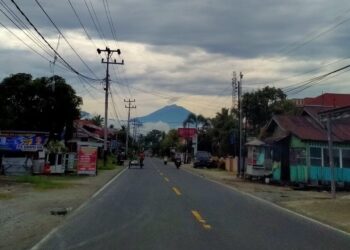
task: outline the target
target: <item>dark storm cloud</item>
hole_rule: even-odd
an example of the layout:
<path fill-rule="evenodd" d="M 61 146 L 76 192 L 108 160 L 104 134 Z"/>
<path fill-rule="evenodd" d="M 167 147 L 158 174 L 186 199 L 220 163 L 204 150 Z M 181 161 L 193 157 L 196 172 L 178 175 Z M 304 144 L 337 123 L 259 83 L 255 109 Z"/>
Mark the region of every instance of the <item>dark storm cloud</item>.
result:
<path fill-rule="evenodd" d="M 132 73 L 127 75 L 130 85 L 151 91 L 158 90 L 171 93 L 175 96 L 188 94 L 207 95 L 231 95 L 230 83 L 233 70 L 241 70 L 248 65 L 252 70 L 244 78 L 247 89 L 258 88 L 282 79 L 281 84 L 299 82 L 320 73 L 317 69 L 325 64 L 338 58 L 345 58 L 350 56 L 348 48 L 350 20 L 344 21 L 350 17 L 350 2 L 343 0 L 334 1 L 324 0 L 180 0 L 175 1 L 153 0 L 108 0 L 117 33 L 118 40 L 124 42 L 117 45 L 109 41 L 111 48 L 121 46 L 122 51 L 125 44 L 138 43 L 144 45 L 148 56 L 157 59 L 146 58 L 142 61 L 143 65 L 132 64 L 135 69 L 140 65 L 141 71 L 130 69 Z M 1 50 L 2 77 L 19 71 L 32 73 L 38 76 L 50 74 L 49 64 L 30 52 L 21 53 L 21 60 L 12 57 L 17 53 L 15 48 Z M 98 47 L 104 47 L 105 43 L 97 41 L 101 35 L 110 40 L 113 40 L 102 0 L 85 0 L 91 8 L 92 3 L 101 27 L 100 33 L 96 29 L 83 0 L 71 0 L 88 32 L 93 38 Z M 69 39 L 77 38 L 72 33 L 78 31 L 85 36 L 67 0 L 38 0 L 58 26 Z M 59 34 L 33 0 L 16 0 L 18 4 L 44 35 L 54 40 Z M 97 75 L 104 76 L 105 70 L 97 54 L 95 46 L 87 41 L 81 45 L 76 40 L 74 46 Z M 71 64 L 84 74 L 91 75 L 69 48 L 62 43 L 60 51 Z M 57 70 L 61 74 L 70 82 L 74 83 L 78 80 L 72 74 Z M 283 79 L 296 75 L 305 74 L 303 79 L 295 78 L 290 82 Z M 157 61 L 159 55 L 170 56 L 161 62 Z M 0 21 L 10 25 L 4 16 L 0 13 Z M 125 68 L 129 67 L 128 62 L 132 60 L 126 57 Z M 146 56 L 141 51 L 137 57 L 142 58 Z M 314 39 L 321 31 L 325 34 Z M 220 77 L 212 71 L 220 71 Z M 5 2 L 13 8 L 9 0 Z M 343 20 L 343 25 L 335 26 Z"/>
<path fill-rule="evenodd" d="M 112 1 L 108 0 L 117 31 L 117 35 L 120 40 L 167 46 L 193 46 L 200 47 L 210 52 L 226 54 L 246 58 L 251 58 L 289 51 L 280 49 L 297 41 L 302 41 L 305 35 L 316 31 L 320 31 L 329 25 L 341 20 L 349 14 L 346 10 L 350 7 L 347 1 L 343 0 L 336 1 L 316 0 L 309 1 L 297 0 L 290 1 L 270 0 L 249 0 L 245 1 L 221 0 L 181 0 L 175 1 L 153 0 L 130 0 Z M 326 36 L 323 41 L 315 45 L 307 46 L 308 50 L 299 50 L 286 55 L 291 56 L 304 56 L 309 54 L 315 56 L 339 55 L 347 51 L 346 37 L 341 37 L 345 29 L 337 29 Z M 67 1 L 41 0 L 43 6 L 60 27 L 67 29 L 81 29 L 80 25 Z M 47 34 L 56 32 L 33 0 L 27 1 L 17 1 L 38 26 L 45 29 Z M 98 35 L 83 0 L 71 0 L 90 34 L 98 39 Z M 92 2 L 102 27 L 102 34 L 112 39 L 104 8 L 103 1 L 96 1 L 86 0 L 88 4 Z M 343 25 L 349 27 L 348 22 Z"/>

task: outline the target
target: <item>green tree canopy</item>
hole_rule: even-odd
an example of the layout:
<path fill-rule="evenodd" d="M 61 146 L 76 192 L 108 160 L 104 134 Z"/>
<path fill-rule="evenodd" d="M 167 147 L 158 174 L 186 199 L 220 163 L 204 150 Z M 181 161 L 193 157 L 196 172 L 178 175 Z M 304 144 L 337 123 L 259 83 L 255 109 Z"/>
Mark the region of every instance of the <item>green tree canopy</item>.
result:
<path fill-rule="evenodd" d="M 200 127 L 209 125 L 208 124 L 208 119 L 201 115 L 195 115 L 194 113 L 190 113 L 187 118 L 183 121 L 183 127 L 186 127 L 187 124 L 190 124 L 195 125 L 193 126 L 197 129 Z"/>
<path fill-rule="evenodd" d="M 212 149 L 213 153 L 223 156 L 229 154 L 234 154 L 234 145 L 230 143 L 230 137 L 234 135 L 238 135 L 238 121 L 235 115 L 226 108 L 222 108 L 221 112 L 218 112 L 215 117 L 211 119 L 212 127 L 210 131 L 210 135 L 212 139 Z"/>
<path fill-rule="evenodd" d="M 98 126 L 102 126 L 104 123 L 104 118 L 100 115 L 95 115 L 89 120 L 91 121 L 95 124 L 94 125 Z"/>
<path fill-rule="evenodd" d="M 147 134 L 144 139 L 145 148 L 150 149 L 152 150 L 153 154 L 159 154 L 160 152 L 160 144 L 165 135 L 162 131 L 154 129 Z"/>
<path fill-rule="evenodd" d="M 171 130 L 169 130 L 169 131 L 165 136 L 160 145 L 161 153 L 165 155 L 170 155 L 170 150 L 175 147 L 176 151 L 180 146 L 179 144 L 180 140 L 177 130 L 173 129 Z"/>
<path fill-rule="evenodd" d="M 265 88 L 252 92 L 244 94 L 242 100 L 242 106 L 243 116 L 246 118 L 249 125 L 252 129 L 253 134 L 257 134 L 262 127 L 270 120 L 273 114 L 294 113 L 296 109 L 295 105 L 290 101 L 286 99 L 286 95 L 281 89 L 267 86 Z"/>
<path fill-rule="evenodd" d="M 75 90 L 61 77 L 56 75 L 50 78 L 44 77 L 34 79 L 30 74 L 22 73 L 18 73 L 5 78 L 0 84 L 0 129 L 13 130 L 25 130 L 48 131 L 52 135 L 56 134 L 60 135 L 66 128 L 65 138 L 67 139 L 71 136 L 73 128 L 73 120 L 78 119 L 80 115 L 80 106 L 82 103 L 82 98 L 76 95 Z"/>

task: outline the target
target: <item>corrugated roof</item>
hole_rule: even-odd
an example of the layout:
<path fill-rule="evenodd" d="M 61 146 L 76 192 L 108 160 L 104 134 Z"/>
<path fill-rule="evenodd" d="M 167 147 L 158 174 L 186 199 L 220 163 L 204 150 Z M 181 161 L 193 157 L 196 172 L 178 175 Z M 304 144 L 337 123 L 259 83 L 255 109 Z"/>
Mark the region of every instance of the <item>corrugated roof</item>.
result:
<path fill-rule="evenodd" d="M 287 132 L 291 133 L 295 135 L 301 139 L 306 140 L 327 141 L 327 135 L 326 130 L 322 129 L 319 125 L 314 122 L 313 122 L 311 118 L 306 116 L 297 116 L 281 115 L 277 115 L 273 117 L 273 119 L 278 125 L 280 127 Z"/>
<path fill-rule="evenodd" d="M 335 107 L 339 107 L 346 106 L 350 105 L 350 94 L 344 94 L 330 93 L 326 93 L 319 96 L 312 98 L 305 98 L 304 101 L 304 105 L 319 105 Z"/>
<path fill-rule="evenodd" d="M 324 141 L 328 140 L 327 134 L 327 130 L 319 125 L 312 117 L 306 116 L 297 116 L 281 115 L 277 115 L 272 118 L 277 124 L 281 128 L 287 132 L 293 134 L 299 138 L 303 140 Z M 350 141 L 350 119 L 337 120 L 333 121 L 332 126 L 332 130 L 333 140 L 336 142 L 346 141 Z"/>

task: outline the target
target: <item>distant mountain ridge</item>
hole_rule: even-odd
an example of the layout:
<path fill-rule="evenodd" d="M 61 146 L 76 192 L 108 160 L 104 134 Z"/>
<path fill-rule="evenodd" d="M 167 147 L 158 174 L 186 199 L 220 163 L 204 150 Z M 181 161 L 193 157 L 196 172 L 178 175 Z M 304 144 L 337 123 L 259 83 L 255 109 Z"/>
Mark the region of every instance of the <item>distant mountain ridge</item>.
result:
<path fill-rule="evenodd" d="M 168 124 L 172 128 L 182 127 L 183 122 L 188 116 L 191 112 L 183 107 L 182 107 L 175 104 L 173 105 L 166 106 L 147 115 L 142 117 L 138 117 L 137 119 L 142 122 L 145 123 L 150 123 L 163 122 Z"/>

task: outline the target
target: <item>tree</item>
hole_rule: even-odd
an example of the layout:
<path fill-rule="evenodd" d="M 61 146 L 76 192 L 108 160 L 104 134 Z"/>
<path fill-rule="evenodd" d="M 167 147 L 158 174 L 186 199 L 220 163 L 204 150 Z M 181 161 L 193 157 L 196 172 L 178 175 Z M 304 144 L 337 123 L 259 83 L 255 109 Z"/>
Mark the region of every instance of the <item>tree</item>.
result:
<path fill-rule="evenodd" d="M 192 113 L 190 113 L 183 123 L 183 127 L 186 127 L 188 123 L 189 124 L 195 125 L 194 126 L 197 130 L 199 126 L 204 126 L 208 125 L 208 119 L 201 115 L 196 115 Z"/>
<path fill-rule="evenodd" d="M 81 97 L 77 96 L 75 90 L 61 77 L 56 75 L 50 78 L 44 77 L 33 79 L 31 74 L 19 73 L 5 78 L 0 84 L 0 129 L 15 130 L 49 131 L 51 136 L 60 137 L 65 130 L 64 138 L 67 139 L 71 138 L 73 127 L 73 120 L 80 118 L 80 105 L 83 103 Z"/>
<path fill-rule="evenodd" d="M 286 94 L 280 89 L 272 87 L 266 86 L 266 87 L 257 91 L 249 93 L 244 93 L 242 100 L 242 106 L 243 116 L 246 118 L 252 133 L 253 134 L 258 134 L 260 128 L 262 128 L 271 118 L 273 114 L 293 113 L 296 109 L 295 105 L 290 101 L 286 100 Z"/>
<path fill-rule="evenodd" d="M 233 136 L 238 134 L 238 120 L 234 114 L 234 113 L 225 108 L 222 108 L 221 112 L 217 112 L 215 117 L 211 119 L 212 127 L 209 132 L 209 136 L 211 137 L 212 145 L 212 149 L 213 153 L 223 156 L 230 154 L 233 155 L 237 149 L 237 140 L 231 142 L 230 138 Z"/>
<path fill-rule="evenodd" d="M 164 132 L 157 130 L 154 129 L 147 134 L 144 139 L 145 148 L 150 149 L 152 150 L 153 154 L 159 154 L 160 152 L 160 146 L 161 140 L 165 137 Z"/>
<path fill-rule="evenodd" d="M 100 115 L 95 115 L 89 120 L 94 123 L 94 125 L 102 127 L 100 126 L 102 126 L 104 122 L 104 118 Z"/>
<path fill-rule="evenodd" d="M 180 139 L 177 130 L 173 129 L 171 130 L 169 130 L 169 131 L 165 136 L 163 140 L 161 141 L 160 146 L 161 153 L 164 155 L 170 155 L 171 148 L 176 150 L 179 149 L 180 143 L 179 145 Z"/>

